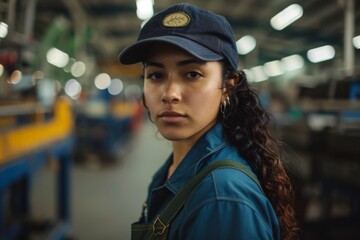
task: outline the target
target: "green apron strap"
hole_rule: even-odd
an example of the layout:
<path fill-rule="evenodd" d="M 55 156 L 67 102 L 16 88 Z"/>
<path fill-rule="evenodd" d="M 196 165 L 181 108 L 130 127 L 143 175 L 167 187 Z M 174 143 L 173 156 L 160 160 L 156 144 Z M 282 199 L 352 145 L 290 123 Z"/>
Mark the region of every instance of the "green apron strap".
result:
<path fill-rule="evenodd" d="M 198 184 L 201 180 L 211 172 L 216 169 L 223 168 L 230 168 L 242 171 L 244 173 L 250 177 L 259 187 L 263 191 L 259 182 L 255 174 L 244 165 L 242 163 L 232 160 L 219 160 L 207 166 L 202 170 L 185 185 L 174 197 L 156 219 L 153 224 L 153 234 L 158 235 L 162 235 L 168 227 L 173 218 L 174 218 L 182 207 L 193 190 Z"/>

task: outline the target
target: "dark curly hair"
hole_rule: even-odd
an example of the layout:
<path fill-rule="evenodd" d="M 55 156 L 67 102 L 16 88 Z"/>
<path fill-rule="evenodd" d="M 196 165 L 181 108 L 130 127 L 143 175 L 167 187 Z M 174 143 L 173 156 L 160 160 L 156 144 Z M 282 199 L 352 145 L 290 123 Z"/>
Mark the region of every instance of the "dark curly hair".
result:
<path fill-rule="evenodd" d="M 256 93 L 249 88 L 248 82 L 244 72 L 233 70 L 229 65 L 223 62 L 223 85 L 225 93 L 229 98 L 229 103 L 218 113 L 218 119 L 224 127 L 226 136 L 231 144 L 235 145 L 240 155 L 244 157 L 258 177 L 264 191 L 274 208 L 279 220 L 281 235 L 281 239 L 286 240 L 291 240 L 298 239 L 298 235 L 299 229 L 295 217 L 295 213 L 293 208 L 294 196 L 290 180 L 283 165 L 281 155 L 281 144 L 273 138 L 268 129 L 268 125 L 270 118 L 268 114 L 262 107 Z M 234 78 L 236 81 L 229 81 Z"/>

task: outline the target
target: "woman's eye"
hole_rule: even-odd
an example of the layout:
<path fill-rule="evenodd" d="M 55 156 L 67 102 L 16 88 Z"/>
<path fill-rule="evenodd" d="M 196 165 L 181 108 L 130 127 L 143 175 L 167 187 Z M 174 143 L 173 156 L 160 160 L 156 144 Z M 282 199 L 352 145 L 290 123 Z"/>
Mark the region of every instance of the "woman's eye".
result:
<path fill-rule="evenodd" d="M 149 79 L 154 80 L 158 80 L 162 78 L 163 76 L 164 75 L 158 72 L 152 72 L 154 73 L 150 73 L 146 75 L 146 78 Z"/>
<path fill-rule="evenodd" d="M 190 71 L 192 72 L 189 72 L 186 74 L 186 78 L 187 77 L 191 79 L 196 79 L 202 76 L 201 74 L 195 71 Z"/>

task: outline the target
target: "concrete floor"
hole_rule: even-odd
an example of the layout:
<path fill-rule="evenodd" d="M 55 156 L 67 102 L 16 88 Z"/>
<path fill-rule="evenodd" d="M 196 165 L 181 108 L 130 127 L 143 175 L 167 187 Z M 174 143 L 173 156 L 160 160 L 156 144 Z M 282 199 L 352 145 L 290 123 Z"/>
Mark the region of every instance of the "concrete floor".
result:
<path fill-rule="evenodd" d="M 171 145 L 156 134 L 156 130 L 152 123 L 145 122 L 139 132 L 134 138 L 126 154 L 113 165 L 104 167 L 99 167 L 95 161 L 91 161 L 86 165 L 74 165 L 72 172 L 71 206 L 72 208 L 72 235 L 75 239 L 82 240 L 123 240 L 130 239 L 130 224 L 139 218 L 141 211 L 141 207 L 146 197 L 147 187 L 153 174 L 156 170 L 165 160 L 171 150 Z M 53 168 L 49 167 L 41 170 L 33 179 L 31 202 L 32 212 L 33 219 L 51 219 L 55 218 L 55 196 L 54 185 L 55 181 Z"/>

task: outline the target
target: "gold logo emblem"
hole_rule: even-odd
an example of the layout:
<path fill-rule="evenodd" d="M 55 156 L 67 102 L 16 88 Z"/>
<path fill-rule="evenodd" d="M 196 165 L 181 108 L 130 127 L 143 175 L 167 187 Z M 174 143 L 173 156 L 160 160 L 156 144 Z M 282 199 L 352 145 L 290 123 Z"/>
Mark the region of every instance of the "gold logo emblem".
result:
<path fill-rule="evenodd" d="M 182 12 L 175 12 L 177 13 L 172 13 L 166 16 L 163 20 L 163 26 L 168 27 L 183 27 L 189 24 L 190 20 L 190 18 L 186 13 Z"/>

